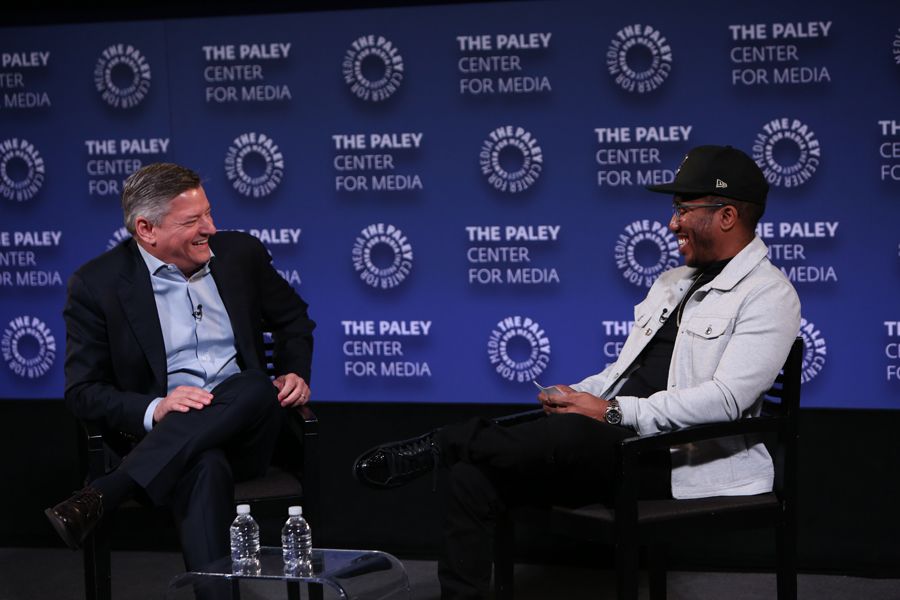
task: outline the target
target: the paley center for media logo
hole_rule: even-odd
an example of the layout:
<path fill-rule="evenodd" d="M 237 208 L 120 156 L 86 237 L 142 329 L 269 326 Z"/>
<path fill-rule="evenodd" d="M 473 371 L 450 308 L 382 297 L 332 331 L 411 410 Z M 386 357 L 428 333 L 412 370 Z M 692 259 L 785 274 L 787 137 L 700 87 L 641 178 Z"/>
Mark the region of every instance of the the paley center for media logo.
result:
<path fill-rule="evenodd" d="M 44 161 L 36 147 L 28 141 L 20 138 L 11 138 L 0 141 L 0 196 L 12 201 L 21 202 L 32 199 L 42 187 L 45 176 L 45 166 Z"/>
<path fill-rule="evenodd" d="M 24 315 L 12 319 L 7 325 L 0 337 L 0 354 L 8 367 L 15 375 L 28 379 L 36 379 L 46 374 L 52 366 L 55 360 L 57 352 L 56 340 L 49 327 L 40 318 Z"/>
<path fill-rule="evenodd" d="M 544 156 L 538 141 L 532 133 L 519 126 L 506 125 L 494 129 L 482 143 L 479 158 L 481 172 L 493 188 L 503 192 L 516 193 L 529 189 L 537 180 L 544 168 Z"/>
<path fill-rule="evenodd" d="M 273 139 L 264 133 L 248 132 L 235 138 L 226 153 L 224 164 L 226 176 L 234 189 L 244 196 L 255 198 L 261 198 L 270 195 L 280 184 L 284 176 L 285 164 L 284 156 Z"/>
<path fill-rule="evenodd" d="M 532 318 L 516 315 L 503 318 L 490 333 L 487 345 L 488 358 L 496 373 L 505 379 L 515 382 L 527 382 L 536 379 L 546 368 L 550 361 L 551 351 L 550 340 L 540 324 Z"/>
<path fill-rule="evenodd" d="M 112 107 L 125 109 L 137 106 L 146 98 L 151 86 L 151 71 L 149 63 L 140 50 L 130 44 L 118 43 L 108 47 L 101 52 L 94 69 L 94 83 L 103 100 Z"/>
<path fill-rule="evenodd" d="M 824 336 L 814 323 L 810 322 L 805 318 L 801 318 L 801 322 L 799 335 L 803 341 L 804 347 L 802 366 L 801 382 L 806 383 L 815 378 L 824 368 L 826 362 L 827 352 L 827 344 Z"/>
<path fill-rule="evenodd" d="M 766 178 L 770 185 L 788 188 L 798 187 L 811 179 L 819 166 L 822 156 L 822 149 L 814 131 L 805 123 L 798 119 L 783 117 L 774 119 L 765 124 L 757 135 L 752 147 L 753 158 L 763 171 Z"/>
<path fill-rule="evenodd" d="M 630 283 L 639 287 L 649 288 L 662 273 L 679 265 L 680 259 L 677 240 L 666 224 L 653 220 L 643 219 L 630 222 L 619 235 L 614 246 L 614 260 L 623 277 Z"/>
<path fill-rule="evenodd" d="M 636 24 L 624 27 L 615 34 L 606 52 L 606 64 L 608 71 L 617 85 L 628 92 L 643 93 L 654 91 L 666 81 L 672 68 L 672 50 L 665 36 L 657 29 L 649 25 Z"/>
<path fill-rule="evenodd" d="M 413 248 L 403 231 L 391 224 L 375 223 L 364 228 L 355 240 L 351 253 L 353 266 L 361 280 L 371 287 L 384 290 L 397 287 L 409 276 L 413 265 Z"/>
<path fill-rule="evenodd" d="M 402 56 L 393 42 L 382 36 L 374 35 L 365 35 L 354 40 L 345 54 L 342 64 L 342 71 L 345 82 L 355 96 L 365 101 L 378 102 L 388 99 L 399 89 L 404 77 L 404 65 Z"/>

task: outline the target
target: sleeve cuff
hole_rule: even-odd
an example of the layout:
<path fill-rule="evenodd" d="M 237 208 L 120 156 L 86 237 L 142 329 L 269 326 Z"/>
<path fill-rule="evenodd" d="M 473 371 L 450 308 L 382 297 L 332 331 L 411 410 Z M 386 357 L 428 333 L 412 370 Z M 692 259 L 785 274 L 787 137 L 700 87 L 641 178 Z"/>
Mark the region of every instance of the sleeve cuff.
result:
<path fill-rule="evenodd" d="M 637 405 L 638 397 L 626 396 L 616 396 L 622 415 L 622 425 L 624 425 L 635 430 L 640 435 L 640 430 L 638 426 Z"/>
<path fill-rule="evenodd" d="M 156 406 L 161 402 L 163 398 L 156 398 L 149 404 L 144 414 L 143 425 L 146 432 L 150 432 L 153 427 L 153 416 Z"/>

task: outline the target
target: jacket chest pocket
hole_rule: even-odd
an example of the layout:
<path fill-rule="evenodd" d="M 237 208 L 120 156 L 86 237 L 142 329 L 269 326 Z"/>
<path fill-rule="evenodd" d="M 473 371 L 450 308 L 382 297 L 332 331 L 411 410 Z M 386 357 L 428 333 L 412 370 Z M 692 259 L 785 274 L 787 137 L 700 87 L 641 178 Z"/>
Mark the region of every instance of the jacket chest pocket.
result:
<path fill-rule="evenodd" d="M 705 315 L 694 315 L 684 327 L 684 333 L 689 336 L 689 341 L 692 368 L 694 375 L 710 377 L 716 368 L 733 332 L 734 324 L 734 318 Z"/>

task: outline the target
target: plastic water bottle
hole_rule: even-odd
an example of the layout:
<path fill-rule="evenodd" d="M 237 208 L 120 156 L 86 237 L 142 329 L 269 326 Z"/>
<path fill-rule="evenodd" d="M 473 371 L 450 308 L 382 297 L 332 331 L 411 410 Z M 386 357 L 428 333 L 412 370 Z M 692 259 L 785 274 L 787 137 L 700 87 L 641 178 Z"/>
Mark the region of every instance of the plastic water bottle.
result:
<path fill-rule="evenodd" d="M 289 516 L 282 530 L 282 551 L 285 571 L 303 576 L 308 576 L 312 574 L 312 545 L 311 530 L 309 525 L 302 515 L 302 506 L 290 506 L 288 512 Z"/>
<path fill-rule="evenodd" d="M 255 571 L 259 568 L 260 547 L 259 528 L 250 513 L 250 505 L 242 504 L 236 507 L 237 516 L 230 527 L 230 534 L 231 554 L 233 567 L 241 572 Z"/>

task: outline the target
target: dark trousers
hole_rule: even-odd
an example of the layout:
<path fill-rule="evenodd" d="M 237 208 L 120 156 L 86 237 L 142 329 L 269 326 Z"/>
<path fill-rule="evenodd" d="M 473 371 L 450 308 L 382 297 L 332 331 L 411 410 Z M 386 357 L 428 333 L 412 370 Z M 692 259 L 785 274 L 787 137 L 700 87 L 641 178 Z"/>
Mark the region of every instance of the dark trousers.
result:
<path fill-rule="evenodd" d="M 234 516 L 234 481 L 262 475 L 270 462 L 282 423 L 283 412 L 277 400 L 277 391 L 266 374 L 260 371 L 248 370 L 232 376 L 212 390 L 213 400 L 208 407 L 183 413 L 169 412 L 125 458 L 119 468 L 138 484 L 154 504 L 170 506 L 178 530 L 187 570 L 195 570 L 229 553 L 229 525 Z"/>
<path fill-rule="evenodd" d="M 497 518 L 511 507 L 522 506 L 578 505 L 610 499 L 614 488 L 614 446 L 620 440 L 635 435 L 632 430 L 603 423 L 581 415 L 562 413 L 507 427 L 482 419 L 441 429 L 437 435 L 443 461 L 450 467 L 450 478 L 444 526 L 445 551 L 437 564 L 443 599 L 479 599 L 488 597 L 492 567 L 494 526 Z M 648 478 L 640 483 L 644 497 L 671 497 L 670 468 L 667 455 L 649 458 Z"/>

